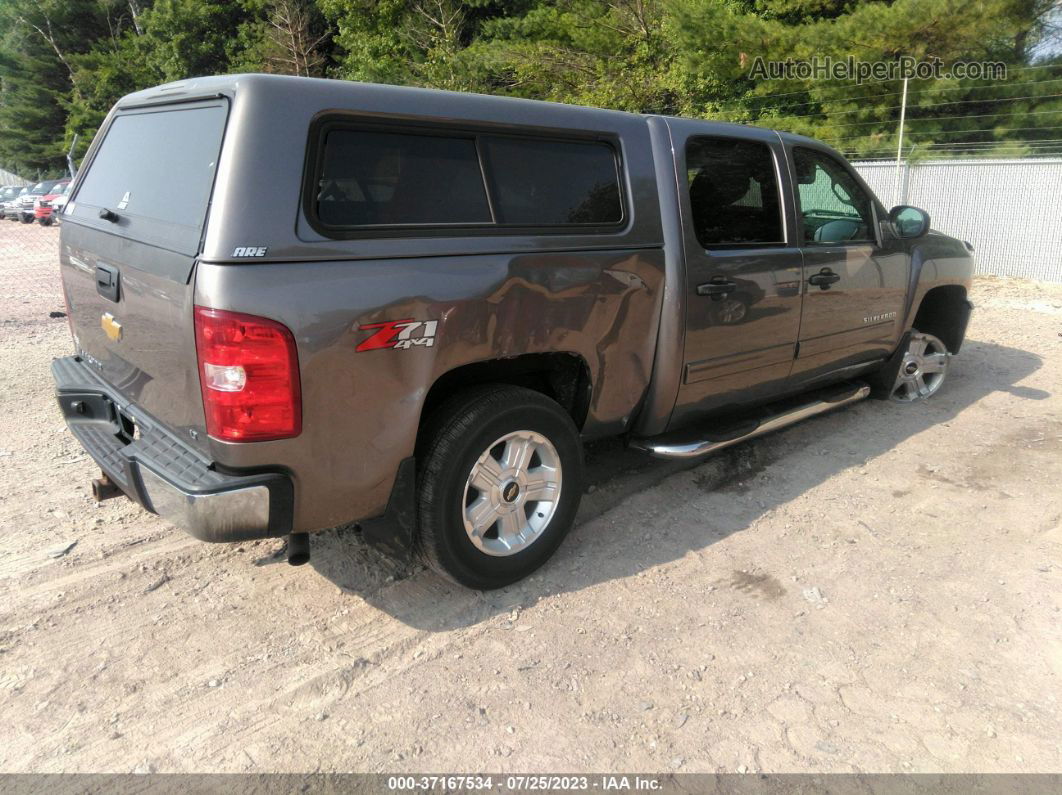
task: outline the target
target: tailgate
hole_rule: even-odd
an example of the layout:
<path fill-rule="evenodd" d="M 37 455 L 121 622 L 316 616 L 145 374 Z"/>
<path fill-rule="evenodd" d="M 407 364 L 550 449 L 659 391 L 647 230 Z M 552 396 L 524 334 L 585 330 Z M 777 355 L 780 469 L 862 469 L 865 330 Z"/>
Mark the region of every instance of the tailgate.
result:
<path fill-rule="evenodd" d="M 225 100 L 136 109 L 115 114 L 94 149 L 67 207 L 61 231 L 61 273 L 78 353 L 124 398 L 194 443 L 188 430 L 202 430 L 204 422 L 194 342 L 192 276 L 202 237 L 228 110 Z"/>

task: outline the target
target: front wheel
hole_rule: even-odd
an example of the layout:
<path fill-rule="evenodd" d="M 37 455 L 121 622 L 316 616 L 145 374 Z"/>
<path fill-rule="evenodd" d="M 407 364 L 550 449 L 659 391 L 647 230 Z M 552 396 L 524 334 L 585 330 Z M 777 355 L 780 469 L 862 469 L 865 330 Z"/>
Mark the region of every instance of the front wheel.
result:
<path fill-rule="evenodd" d="M 430 567 L 459 584 L 480 590 L 502 587 L 530 575 L 550 557 L 571 529 L 581 497 L 583 477 L 582 448 L 579 434 L 570 416 L 554 401 L 533 390 L 507 385 L 490 385 L 465 391 L 444 404 L 429 421 L 418 460 L 418 512 L 420 553 Z"/>
<path fill-rule="evenodd" d="M 910 337 L 908 348 L 903 357 L 891 395 L 892 400 L 908 403 L 926 399 L 939 391 L 945 379 L 950 361 L 950 356 L 944 343 L 933 335 L 913 330 Z"/>

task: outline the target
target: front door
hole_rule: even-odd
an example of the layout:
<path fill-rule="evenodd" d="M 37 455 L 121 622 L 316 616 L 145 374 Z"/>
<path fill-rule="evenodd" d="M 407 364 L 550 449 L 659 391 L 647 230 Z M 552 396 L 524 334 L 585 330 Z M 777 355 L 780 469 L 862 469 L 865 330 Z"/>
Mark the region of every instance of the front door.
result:
<path fill-rule="evenodd" d="M 785 220 L 792 212 L 783 150 L 777 136 L 765 130 L 748 130 L 747 136 L 733 137 L 722 127 L 719 134 L 699 134 L 707 125 L 671 121 L 680 189 L 686 269 L 686 335 L 683 378 L 671 424 L 675 428 L 700 413 L 783 391 L 792 366 L 799 327 L 801 299 L 801 253 L 790 240 Z"/>
<path fill-rule="evenodd" d="M 907 287 L 908 256 L 890 235 L 882 245 L 874 199 L 845 164 L 826 151 L 804 146 L 794 146 L 791 151 L 797 188 L 804 263 L 803 286 L 805 293 L 799 339 L 799 352 L 793 368 L 794 382 L 810 380 L 848 366 L 855 366 L 887 356 L 898 341 Z"/>

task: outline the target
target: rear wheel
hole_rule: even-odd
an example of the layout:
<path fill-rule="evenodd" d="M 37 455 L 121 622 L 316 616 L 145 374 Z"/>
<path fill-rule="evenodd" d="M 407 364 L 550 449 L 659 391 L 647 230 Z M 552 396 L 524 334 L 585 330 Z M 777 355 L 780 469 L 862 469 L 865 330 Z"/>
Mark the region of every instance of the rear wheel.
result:
<path fill-rule="evenodd" d="M 908 403 L 926 399 L 939 391 L 945 379 L 950 361 L 950 356 L 943 342 L 933 335 L 913 330 L 908 347 L 901 362 L 891 396 L 892 400 Z"/>
<path fill-rule="evenodd" d="M 429 566 L 457 583 L 480 590 L 502 587 L 529 575 L 551 556 L 571 528 L 582 493 L 582 449 L 579 434 L 569 415 L 556 402 L 530 389 L 504 385 L 494 385 L 468 390 L 445 403 L 429 421 L 418 460 L 418 495 L 419 549 Z"/>

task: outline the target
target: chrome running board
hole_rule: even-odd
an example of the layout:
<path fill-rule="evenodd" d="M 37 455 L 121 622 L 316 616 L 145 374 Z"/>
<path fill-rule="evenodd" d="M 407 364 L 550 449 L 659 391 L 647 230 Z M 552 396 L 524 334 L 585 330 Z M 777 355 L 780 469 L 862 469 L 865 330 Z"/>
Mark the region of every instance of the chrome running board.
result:
<path fill-rule="evenodd" d="M 731 429 L 719 428 L 698 434 L 694 429 L 668 433 L 657 437 L 631 440 L 631 447 L 644 451 L 655 457 L 671 459 L 681 459 L 701 457 L 741 442 L 775 431 L 816 415 L 831 411 L 867 398 L 872 391 L 867 384 L 846 384 L 842 389 L 757 420 L 749 420 Z"/>

